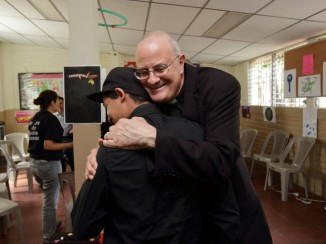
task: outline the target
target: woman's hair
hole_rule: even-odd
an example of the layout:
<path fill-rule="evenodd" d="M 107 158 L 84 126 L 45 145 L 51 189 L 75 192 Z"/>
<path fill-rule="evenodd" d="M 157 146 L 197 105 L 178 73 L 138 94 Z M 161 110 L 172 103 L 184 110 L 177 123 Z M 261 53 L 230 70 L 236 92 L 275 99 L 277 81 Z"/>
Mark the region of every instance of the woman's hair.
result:
<path fill-rule="evenodd" d="M 35 98 L 33 102 L 35 105 L 39 105 L 41 110 L 47 110 L 53 100 L 55 103 L 58 97 L 59 97 L 57 93 L 51 90 L 43 90 L 36 99 Z"/>

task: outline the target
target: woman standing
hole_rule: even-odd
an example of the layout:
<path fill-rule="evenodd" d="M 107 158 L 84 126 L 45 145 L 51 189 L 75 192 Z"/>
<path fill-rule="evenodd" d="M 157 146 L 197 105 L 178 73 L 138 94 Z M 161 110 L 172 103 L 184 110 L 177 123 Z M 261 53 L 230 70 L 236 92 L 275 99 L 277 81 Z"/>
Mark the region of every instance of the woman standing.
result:
<path fill-rule="evenodd" d="M 62 172 L 61 160 L 62 158 L 62 150 L 73 147 L 73 142 L 62 143 L 63 128 L 55 115 L 52 114 L 55 112 L 59 112 L 59 97 L 56 92 L 49 90 L 45 90 L 40 93 L 38 98 L 34 99 L 34 104 L 40 106 L 40 111 L 36 113 L 30 122 L 28 128 L 30 132 L 28 152 L 29 151 L 31 158 L 31 169 L 36 180 L 39 183 L 44 195 L 43 198 L 43 210 L 42 214 L 43 220 L 43 241 L 45 242 L 49 241 L 54 234 L 61 223 L 56 218 L 56 210 L 58 201 L 60 186 L 58 177 L 58 173 Z"/>

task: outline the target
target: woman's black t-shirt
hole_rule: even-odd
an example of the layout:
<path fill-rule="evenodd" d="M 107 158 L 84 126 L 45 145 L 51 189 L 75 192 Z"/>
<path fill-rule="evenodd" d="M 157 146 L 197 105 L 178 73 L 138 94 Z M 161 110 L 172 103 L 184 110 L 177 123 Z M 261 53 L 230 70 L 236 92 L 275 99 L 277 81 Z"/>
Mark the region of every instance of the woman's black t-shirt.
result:
<path fill-rule="evenodd" d="M 28 152 L 29 152 L 32 158 L 51 161 L 52 160 L 61 160 L 63 155 L 62 154 L 62 150 L 44 150 L 44 141 L 49 140 L 53 141 L 57 143 L 62 143 L 63 129 L 58 119 L 53 114 L 46 110 L 42 110 L 37 112 L 31 120 L 29 124 L 28 128 L 30 132 Z"/>

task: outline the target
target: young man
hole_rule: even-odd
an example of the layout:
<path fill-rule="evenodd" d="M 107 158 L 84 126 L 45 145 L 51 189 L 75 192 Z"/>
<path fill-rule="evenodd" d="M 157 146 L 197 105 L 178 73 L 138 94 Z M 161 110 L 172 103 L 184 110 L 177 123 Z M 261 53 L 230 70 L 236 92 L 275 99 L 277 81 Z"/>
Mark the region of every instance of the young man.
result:
<path fill-rule="evenodd" d="M 97 155 L 98 166 L 96 175 L 93 180 L 87 180 L 83 185 L 79 193 L 72 212 L 73 231 L 75 236 L 81 239 L 89 238 L 94 236 L 104 229 L 104 243 L 113 244 L 127 243 L 132 244 L 147 243 L 160 244 L 180 244 L 199 243 L 201 216 L 198 195 L 195 188 L 179 180 L 179 176 L 170 172 L 165 172 L 168 179 L 158 180 L 153 178 L 154 158 L 154 151 L 144 150 L 123 150 L 100 146 Z M 141 84 L 132 74 L 136 71 L 131 68 L 118 68 L 111 70 L 106 79 L 101 92 L 89 95 L 90 99 L 97 102 L 102 102 L 107 109 L 107 116 L 112 123 L 116 123 L 121 118 L 131 118 L 135 116 L 143 117 L 148 123 L 155 127 L 165 131 L 173 137 L 178 137 L 188 140 L 202 140 L 203 136 L 201 127 L 196 123 L 179 118 L 170 118 L 163 115 L 156 105 L 148 102 L 150 98 Z"/>
<path fill-rule="evenodd" d="M 239 116 L 240 98 L 240 86 L 237 80 L 229 74 L 217 69 L 204 67 L 195 67 L 185 63 L 185 57 L 181 52 L 178 43 L 167 33 L 158 31 L 147 34 L 139 43 L 136 50 L 136 60 L 138 69 L 136 75 L 147 91 L 154 102 L 168 104 L 174 109 L 167 109 L 175 116 L 179 116 L 199 122 L 204 127 L 204 141 L 195 143 L 187 141 L 181 138 L 173 139 L 170 135 L 159 129 L 152 127 L 140 118 L 126 119 L 120 120 L 116 125 L 112 126 L 106 135 L 103 144 L 110 147 L 127 148 L 150 148 L 155 150 L 155 168 L 154 175 L 159 178 L 164 172 L 169 171 L 191 179 L 202 187 L 202 211 L 204 215 L 202 228 L 203 232 L 201 243 L 230 243 L 227 238 L 237 232 L 241 237 L 241 243 L 272 243 L 270 232 L 262 207 L 254 189 L 247 169 L 240 152 L 239 132 L 240 124 Z M 94 175 L 96 167 L 96 161 L 93 150 L 88 159 L 88 163 L 86 175 Z M 236 219 L 233 213 L 240 211 L 240 220 Z M 236 198 L 237 208 L 232 203 L 232 196 Z M 236 223 L 240 221 L 240 229 L 235 229 Z"/>
<path fill-rule="evenodd" d="M 73 124 L 68 124 L 64 122 L 64 98 L 60 96 L 59 95 L 59 99 L 60 111 L 53 114 L 58 118 L 58 119 L 63 129 L 63 142 L 72 142 L 73 140 L 73 134 L 72 132 L 73 128 Z M 64 157 L 61 161 L 62 167 L 62 171 L 65 172 L 66 172 L 66 162 L 68 163 L 71 169 L 71 171 L 74 171 L 74 158 L 73 149 L 71 148 L 67 149 L 66 149 L 63 151 Z"/>

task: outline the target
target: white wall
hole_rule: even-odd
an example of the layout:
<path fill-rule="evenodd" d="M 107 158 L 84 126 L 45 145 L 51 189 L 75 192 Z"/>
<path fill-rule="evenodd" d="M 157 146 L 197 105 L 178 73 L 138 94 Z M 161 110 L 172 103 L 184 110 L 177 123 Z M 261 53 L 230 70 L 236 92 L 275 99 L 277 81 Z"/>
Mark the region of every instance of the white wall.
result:
<path fill-rule="evenodd" d="M 2 56 L 1 54 L 2 65 L 1 70 L 3 71 L 1 80 L 2 86 L 1 94 L 3 102 L 3 110 L 15 109 L 19 108 L 19 92 L 18 73 L 31 72 L 59 72 L 63 71 L 63 66 L 68 64 L 68 51 L 64 49 L 58 49 L 19 45 L 1 43 Z"/>
<path fill-rule="evenodd" d="M 4 88 L 3 87 L 3 75 L 4 77 L 3 65 L 2 56 L 3 58 L 2 51 L 2 43 L 0 43 L 0 111 L 2 111 L 5 109 L 3 108 L 4 98 L 2 94 L 1 94 Z"/>
<path fill-rule="evenodd" d="M 63 72 L 63 67 L 69 64 L 69 53 L 67 49 L 58 49 L 14 44 L 0 43 L 0 70 L 1 74 L 0 79 L 0 112 L 3 111 L 13 109 L 19 109 L 20 105 L 19 92 L 18 73 L 33 72 Z M 242 63 L 242 64 L 234 66 L 202 64 L 202 66 L 214 67 L 223 70 L 232 74 L 240 81 L 242 88 L 242 96 L 241 103 L 246 105 L 247 91 L 247 63 Z M 133 56 L 120 55 L 117 53 L 111 53 L 109 54 L 100 54 L 100 64 L 107 72 L 116 66 L 116 57 L 118 54 L 118 62 L 120 66 L 123 66 L 125 62 L 136 60 Z"/>
<path fill-rule="evenodd" d="M 239 64 L 232 67 L 232 72 L 229 73 L 231 73 L 239 80 L 241 87 L 241 105 L 248 105 L 248 74 L 249 62 L 243 62 Z"/>
<path fill-rule="evenodd" d="M 1 74 L 0 79 L 0 111 L 20 108 L 19 91 L 18 73 L 35 72 L 63 72 L 63 67 L 69 65 L 69 53 L 67 49 L 58 49 L 23 45 L 0 43 L 0 70 Z M 100 65 L 108 71 L 114 67 L 111 61 L 112 60 L 111 56 L 119 55 L 118 59 L 119 65 L 123 66 L 124 62 L 130 61 L 134 61 L 134 57 L 120 55 L 116 53 L 110 54 L 100 54 Z M 113 61 L 114 65 L 116 65 L 116 61 Z"/>

